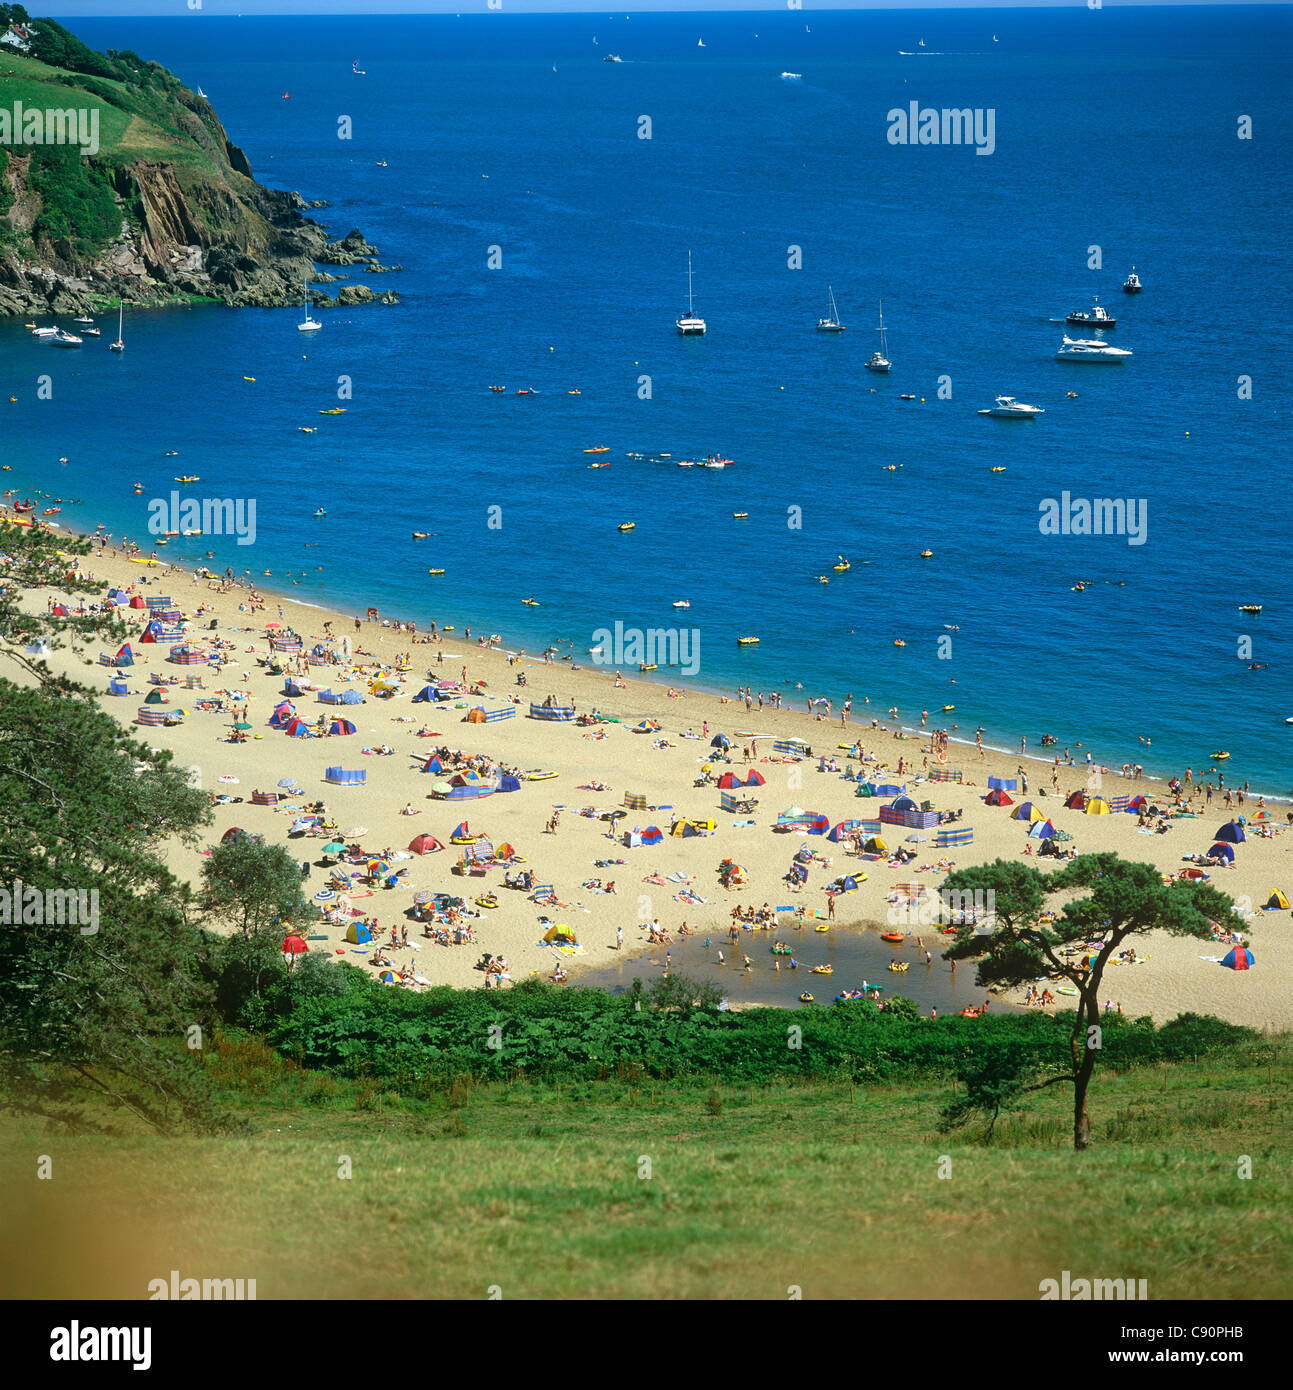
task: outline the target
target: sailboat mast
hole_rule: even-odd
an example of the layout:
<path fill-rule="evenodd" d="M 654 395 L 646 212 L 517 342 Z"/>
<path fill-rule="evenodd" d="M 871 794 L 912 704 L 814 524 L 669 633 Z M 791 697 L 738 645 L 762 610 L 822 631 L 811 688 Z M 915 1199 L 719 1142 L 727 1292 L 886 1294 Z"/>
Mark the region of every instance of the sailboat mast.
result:
<path fill-rule="evenodd" d="M 688 271 L 689 299 L 688 318 L 694 317 L 693 299 L 692 290 L 692 259 L 690 249 L 688 255 Z"/>

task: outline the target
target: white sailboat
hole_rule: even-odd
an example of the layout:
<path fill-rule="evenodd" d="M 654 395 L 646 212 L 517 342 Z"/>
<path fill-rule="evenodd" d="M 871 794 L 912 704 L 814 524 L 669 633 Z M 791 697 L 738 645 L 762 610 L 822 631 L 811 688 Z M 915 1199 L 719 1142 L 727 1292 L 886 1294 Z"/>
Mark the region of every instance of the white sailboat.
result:
<path fill-rule="evenodd" d="M 676 326 L 679 334 L 686 336 L 695 336 L 704 335 L 706 331 L 706 325 L 705 320 L 694 314 L 692 287 L 692 259 L 690 249 L 688 255 L 688 309 L 686 314 L 679 317 L 676 321 Z"/>
<path fill-rule="evenodd" d="M 836 304 L 833 295 L 833 288 L 828 285 L 828 291 L 829 313 L 828 317 L 819 319 L 816 325 L 817 331 L 824 332 L 843 332 L 845 327 L 840 321 Z"/>
<path fill-rule="evenodd" d="M 313 331 L 321 329 L 322 325 L 320 321 L 314 319 L 308 309 L 308 296 L 305 284 L 303 282 L 303 309 L 305 316 L 304 321 L 298 324 L 298 331 Z"/>
<path fill-rule="evenodd" d="M 123 333 L 123 301 L 119 301 L 119 321 L 118 334 L 116 338 L 110 345 L 110 351 L 115 352 L 123 352 L 125 348 Z"/>
<path fill-rule="evenodd" d="M 867 370 L 880 373 L 888 373 L 891 368 L 891 363 L 887 357 L 887 341 L 883 322 L 882 301 L 879 303 L 879 331 L 881 338 L 880 348 L 873 355 L 866 365 Z"/>

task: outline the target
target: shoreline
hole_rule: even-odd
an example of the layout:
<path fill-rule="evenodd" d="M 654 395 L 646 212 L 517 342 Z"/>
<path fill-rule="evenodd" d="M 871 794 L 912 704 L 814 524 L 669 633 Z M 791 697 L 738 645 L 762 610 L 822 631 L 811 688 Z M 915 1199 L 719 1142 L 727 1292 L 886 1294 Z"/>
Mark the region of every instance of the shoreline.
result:
<path fill-rule="evenodd" d="M 770 705 L 749 710 L 749 718 L 758 719 L 770 713 L 797 715 L 815 727 L 820 725 L 879 733 L 898 731 L 910 739 L 921 739 L 941 730 L 932 722 L 943 710 L 930 706 L 931 725 L 925 728 L 904 721 L 900 715 L 895 722 L 887 723 L 892 705 L 881 710 L 877 704 L 865 703 L 862 710 L 854 709 L 848 726 L 839 725 L 836 697 L 824 697 L 832 700 L 832 716 L 821 721 L 788 703 L 778 709 Z M 622 673 L 625 680 L 659 691 L 681 688 L 692 694 L 736 701 L 731 692 L 683 677 L 671 681 L 667 675 L 626 670 Z M 269 585 L 251 582 L 251 590 L 277 604 L 289 603 L 323 614 L 326 618 L 351 622 L 362 615 L 360 611 L 347 613 L 337 604 L 319 603 L 298 597 L 273 586 L 272 577 Z M 1184 776 L 1184 769 L 1169 770 L 1165 763 L 1148 766 L 1142 763 L 1138 779 L 1123 778 L 1120 766 L 1102 764 L 1105 776 L 1122 782 L 1135 780 L 1157 785 L 1167 796 L 1166 786 L 1172 779 Z M 1055 758 L 1032 751 L 1025 752 L 984 741 L 983 748 L 990 756 L 1016 759 L 1021 762 L 1047 768 L 1056 767 Z M 219 551 L 214 551 L 217 557 L 209 561 L 171 560 L 158 556 L 159 567 L 170 567 L 188 577 L 196 570 L 219 565 Z M 614 666 L 596 666 L 588 656 L 580 663 L 558 655 L 555 664 L 557 669 L 613 675 Z M 1259 798 L 1293 808 L 1293 789 L 1276 791 L 1252 785 L 1247 795 L 1254 801 Z M 396 624 L 414 624 L 419 635 L 427 634 L 433 621 L 444 631 L 439 620 L 417 615 L 395 618 L 385 615 L 393 631 Z M 948 742 L 961 748 L 976 750 L 975 740 L 963 734 L 946 730 Z M 1061 777 L 1086 771 L 1086 764 L 1076 760 L 1066 763 L 1061 759 L 1058 764 Z M 76 531 L 69 527 L 57 527 L 55 531 L 96 543 L 96 534 Z M 521 645 L 509 646 L 505 643 L 489 648 L 509 657 L 528 650 Z M 1195 782 L 1202 782 L 1208 774 L 1226 773 L 1215 767 L 1195 770 Z M 462 615 L 453 615 L 453 626 L 463 621 Z M 356 609 L 365 609 L 368 605 L 356 600 Z M 1086 742 L 1075 742 L 1069 746 L 1083 748 Z"/>

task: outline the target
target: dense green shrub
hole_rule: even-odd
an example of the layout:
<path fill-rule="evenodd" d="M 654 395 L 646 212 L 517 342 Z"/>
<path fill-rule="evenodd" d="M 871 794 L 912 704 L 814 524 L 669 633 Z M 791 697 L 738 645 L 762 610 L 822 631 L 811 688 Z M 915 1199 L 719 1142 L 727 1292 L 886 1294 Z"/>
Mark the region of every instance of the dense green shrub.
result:
<path fill-rule="evenodd" d="M 613 997 L 592 989 L 562 988 L 531 980 L 505 992 L 437 988 L 419 996 L 385 987 L 349 969 L 346 993 L 341 997 L 295 996 L 294 1006 L 269 1032 L 273 1045 L 309 1066 L 371 1076 L 401 1087 L 429 1076 L 505 1077 L 520 1072 L 536 1077 L 589 1078 L 632 1067 L 652 1078 L 721 1075 L 729 1080 L 763 1082 L 782 1075 L 837 1076 L 881 1080 L 955 1073 L 990 1054 L 1031 1066 L 1068 1065 L 1069 1016 L 1007 1014 L 970 1020 L 954 1016 L 935 1021 L 862 1002 L 808 1010 L 756 1009 L 737 1013 L 663 1006 L 650 993 Z M 1188 1018 L 1156 1030 L 1151 1022 L 1109 1015 L 1104 1024 L 1104 1060 L 1116 1066 L 1203 1053 L 1251 1034 L 1215 1020 Z"/>
<path fill-rule="evenodd" d="M 81 157 L 78 147 L 47 145 L 33 148 L 29 177 L 30 187 L 39 194 L 42 206 L 33 226 L 33 238 L 68 244 L 78 255 L 93 256 L 117 235 L 121 226 L 121 215 L 113 196 L 109 176 L 105 171 Z"/>

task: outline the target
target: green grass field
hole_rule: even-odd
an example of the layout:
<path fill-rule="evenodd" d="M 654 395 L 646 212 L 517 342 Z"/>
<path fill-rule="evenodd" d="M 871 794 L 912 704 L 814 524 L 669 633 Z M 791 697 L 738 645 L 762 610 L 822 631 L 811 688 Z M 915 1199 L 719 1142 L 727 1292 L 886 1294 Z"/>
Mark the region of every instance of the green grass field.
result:
<path fill-rule="evenodd" d="M 1149 1298 L 1279 1298 L 1293 1293 L 1290 1070 L 1293 1050 L 1284 1038 L 1272 1049 L 1099 1075 L 1092 1093 L 1093 1149 L 1072 1153 L 1067 1087 L 1041 1093 L 1021 1117 L 1000 1122 L 991 1147 L 936 1132 L 951 1084 L 866 1088 L 820 1082 L 749 1088 L 608 1081 L 561 1087 L 460 1081 L 416 1103 L 226 1046 L 213 1064 L 236 1090 L 245 1131 L 231 1136 L 166 1138 L 130 1131 L 68 1138 L 8 1114 L 0 1124 L 0 1178 L 4 1191 L 5 1297 L 144 1297 L 149 1279 L 169 1276 L 256 1278 L 258 1298 L 485 1298 L 493 1285 L 507 1298 L 787 1298 L 794 1286 L 807 1298 L 1037 1298 L 1039 1282 L 1068 1268 L 1077 1276 L 1147 1279 Z M 37 1179 L 39 1156 L 48 1155 L 53 1176 Z"/>
<path fill-rule="evenodd" d="M 22 101 L 24 108 L 61 109 L 72 107 L 96 107 L 100 110 L 99 125 L 100 158 L 111 164 L 143 158 L 202 165 L 209 163 L 206 154 L 187 137 L 164 120 L 154 94 L 104 77 L 86 78 L 91 87 L 57 79 L 68 76 L 62 70 L 15 52 L 6 52 L 0 56 L 0 106 L 12 110 L 15 101 Z M 114 101 L 105 100 L 91 88 L 96 87 L 114 94 Z"/>

